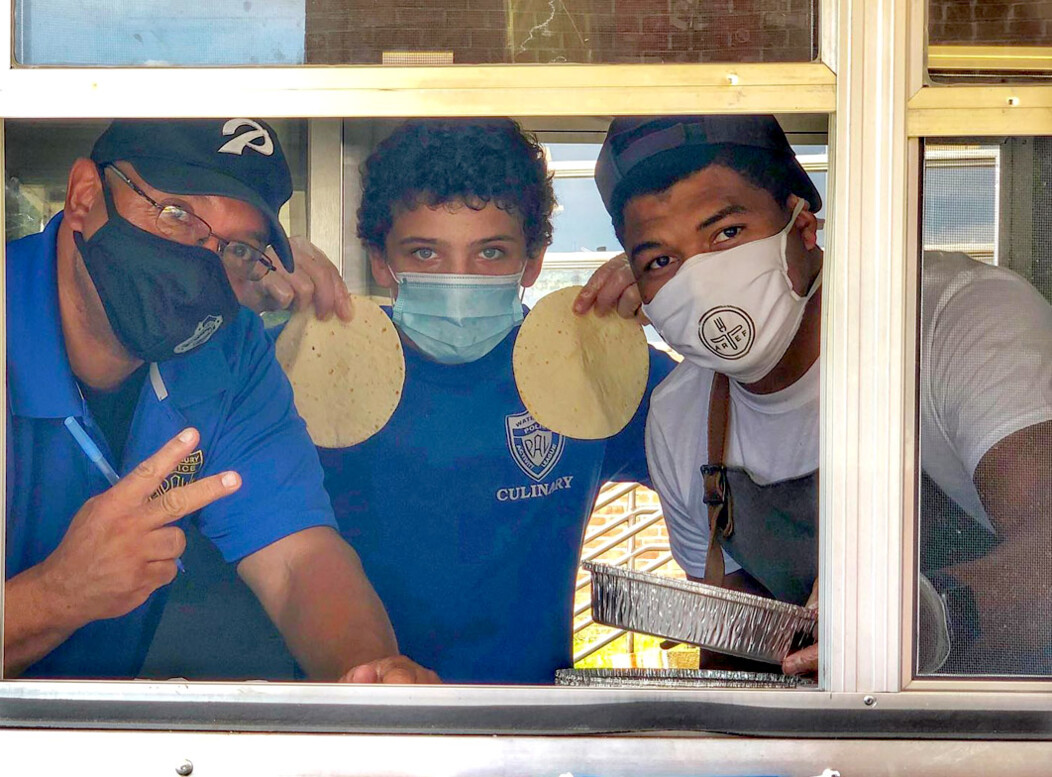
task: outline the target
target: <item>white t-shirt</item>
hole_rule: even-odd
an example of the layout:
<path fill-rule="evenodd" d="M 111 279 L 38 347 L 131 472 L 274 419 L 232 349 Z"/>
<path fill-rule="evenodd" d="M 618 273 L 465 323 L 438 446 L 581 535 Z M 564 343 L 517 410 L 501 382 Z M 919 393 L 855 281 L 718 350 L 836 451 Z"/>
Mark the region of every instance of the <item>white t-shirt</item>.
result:
<path fill-rule="evenodd" d="M 922 295 L 921 435 L 922 467 L 941 489 L 976 520 L 991 525 L 971 479 L 977 465 L 991 446 L 1016 431 L 1052 419 L 1052 308 L 1029 283 L 1010 271 L 981 264 L 962 254 L 931 252 L 925 256 Z M 645 438 L 650 475 L 660 497 L 675 559 L 691 576 L 703 577 L 709 534 L 700 465 L 707 463 L 707 411 L 713 372 L 684 360 L 653 393 Z M 819 461 L 820 360 L 800 380 L 782 391 L 766 395 L 753 395 L 731 380 L 731 417 L 726 464 L 742 467 L 761 485 L 793 478 L 816 471 Z M 741 568 L 728 555 L 726 572 Z"/>

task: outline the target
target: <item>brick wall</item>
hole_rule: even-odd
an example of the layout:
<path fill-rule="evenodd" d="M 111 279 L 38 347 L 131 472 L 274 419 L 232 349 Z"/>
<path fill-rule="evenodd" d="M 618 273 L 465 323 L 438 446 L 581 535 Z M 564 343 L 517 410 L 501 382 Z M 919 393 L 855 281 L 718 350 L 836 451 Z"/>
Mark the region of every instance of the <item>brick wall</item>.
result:
<path fill-rule="evenodd" d="M 816 56 L 817 20 L 813 0 L 306 0 L 306 62 L 314 64 L 356 63 L 377 64 L 383 51 L 450 51 L 459 64 L 580 62 L 591 63 L 806 61 Z M 932 43 L 1052 45 L 1052 0 L 930 0 L 930 33 Z"/>
<path fill-rule="evenodd" d="M 929 0 L 929 23 L 930 43 L 937 44 L 969 43 L 977 45 L 1052 45 L 1052 2 L 1047 0 Z"/>
<path fill-rule="evenodd" d="M 564 62 L 609 63 L 736 61 L 805 61 L 814 58 L 815 23 L 810 0 L 554 0 L 307 0 L 306 59 L 308 63 L 380 63 L 382 51 L 452 51 L 456 64 Z"/>
<path fill-rule="evenodd" d="M 382 51 L 454 51 L 456 63 L 507 62 L 506 0 L 306 0 L 305 55 L 307 64 L 380 64 Z"/>

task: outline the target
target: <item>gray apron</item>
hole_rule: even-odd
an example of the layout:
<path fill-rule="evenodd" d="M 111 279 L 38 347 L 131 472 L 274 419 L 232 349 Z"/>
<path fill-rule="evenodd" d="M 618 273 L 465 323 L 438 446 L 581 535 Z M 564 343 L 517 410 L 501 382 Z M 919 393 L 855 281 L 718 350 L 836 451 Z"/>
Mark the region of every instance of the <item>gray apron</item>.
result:
<path fill-rule="evenodd" d="M 709 397 L 708 444 L 709 463 L 701 468 L 705 483 L 705 502 L 708 506 L 710 535 L 705 582 L 722 586 L 725 571 L 722 549 L 726 549 L 733 558 L 777 599 L 801 605 L 806 603 L 818 574 L 818 472 L 766 485 L 758 485 L 744 469 L 724 465 L 730 410 L 729 378 L 716 372 Z"/>
<path fill-rule="evenodd" d="M 723 579 L 723 555 L 716 550 L 721 546 L 777 599 L 799 604 L 806 602 L 818 572 L 817 520 L 818 516 L 818 472 L 766 485 L 758 485 L 744 469 L 723 465 L 730 414 L 729 379 L 716 373 L 710 394 L 708 433 L 709 464 L 703 467 L 710 520 L 710 548 L 705 581 L 719 586 Z M 919 571 L 929 573 L 986 555 L 999 541 L 991 532 L 972 519 L 924 473 L 920 481 Z"/>

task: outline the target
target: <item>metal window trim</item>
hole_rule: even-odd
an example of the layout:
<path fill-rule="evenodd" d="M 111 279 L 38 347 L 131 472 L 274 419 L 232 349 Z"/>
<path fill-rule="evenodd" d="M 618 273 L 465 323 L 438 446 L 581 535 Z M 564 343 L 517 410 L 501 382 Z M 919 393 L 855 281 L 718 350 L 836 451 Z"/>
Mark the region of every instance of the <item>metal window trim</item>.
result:
<path fill-rule="evenodd" d="M 415 733 L 585 735 L 624 732 L 710 732 L 780 736 L 934 739 L 1044 740 L 1052 736 L 1052 695 L 1045 693 L 922 692 L 874 694 L 776 690 L 764 691 L 441 686 L 425 687 L 354 687 L 330 685 L 78 682 L 74 683 L 23 681 L 0 685 L 0 728 L 195 731 L 252 731 L 410 734 Z"/>
<path fill-rule="evenodd" d="M 544 775 L 569 774 L 623 777 L 640 774 L 691 777 L 700 774 L 774 774 L 798 777 L 821 775 L 914 774 L 922 763 L 924 777 L 966 777 L 970 775 L 1009 774 L 1015 777 L 1047 777 L 1046 764 L 1052 761 L 1052 742 L 987 742 L 952 740 L 917 742 L 849 739 L 818 741 L 803 738 L 758 740 L 706 735 L 694 736 L 650 735 L 604 737 L 600 744 L 594 738 L 574 736 L 441 737 L 404 735 L 397 739 L 363 734 L 343 737 L 310 734 L 280 735 L 176 732 L 163 734 L 154 732 L 10 731 L 0 732 L 0 749 L 11 758 L 4 762 L 16 773 L 70 775 L 173 775 L 180 766 L 202 775 L 301 774 L 341 776 L 364 775 Z M 103 758 L 89 758 L 88 753 L 104 754 Z"/>
<path fill-rule="evenodd" d="M 1035 72 L 1052 71 L 1052 46 L 975 45 L 967 43 L 932 45 L 928 48 L 928 70 L 941 72 L 980 71 L 994 73 Z"/>
<path fill-rule="evenodd" d="M 990 85 L 928 85 L 910 98 L 909 103 L 907 130 L 910 137 L 1009 136 L 1040 135 L 1052 133 L 1052 86 L 1032 85 Z"/>
<path fill-rule="evenodd" d="M 823 63 L 748 64 L 527 66 L 509 65 L 386 68 L 373 66 L 240 69 L 0 69 L 0 113 L 9 118 L 55 118 L 69 116 L 105 118 L 141 116 L 182 117 L 265 113 L 273 117 L 382 117 L 500 115 L 551 116 L 690 113 L 700 106 L 711 112 L 829 113 L 835 102 L 835 76 Z M 223 95 L 223 99 L 201 100 L 200 94 Z"/>
<path fill-rule="evenodd" d="M 336 265 L 342 277 L 345 273 L 343 246 L 343 204 L 344 198 L 342 165 L 333 161 L 343 159 L 343 122 L 336 119 L 310 119 L 307 123 L 308 138 L 307 143 L 307 238 Z"/>
<path fill-rule="evenodd" d="M 904 627 L 905 551 L 905 493 L 912 440 L 901 422 L 910 408 L 915 376 L 905 370 L 915 339 L 907 301 L 917 288 L 908 271 L 908 196 L 912 186 L 906 130 L 906 105 L 916 81 L 924 48 L 914 26 L 925 16 L 915 0 L 846 0 L 840 5 L 838 102 L 830 133 L 831 196 L 824 275 L 820 514 L 820 567 L 824 583 L 820 588 L 820 644 L 828 646 L 820 670 L 821 686 L 832 693 L 900 691 L 903 683 L 902 667 L 911 635 Z"/>

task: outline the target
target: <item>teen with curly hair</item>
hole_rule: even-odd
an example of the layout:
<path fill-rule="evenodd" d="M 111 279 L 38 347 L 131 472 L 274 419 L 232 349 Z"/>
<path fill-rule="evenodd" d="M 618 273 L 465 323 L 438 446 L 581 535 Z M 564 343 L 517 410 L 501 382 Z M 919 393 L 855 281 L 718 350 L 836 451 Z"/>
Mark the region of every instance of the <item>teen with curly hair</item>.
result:
<path fill-rule="evenodd" d="M 520 292 L 537 280 L 552 232 L 551 217 L 555 201 L 542 147 L 510 119 L 409 121 L 381 143 L 363 165 L 363 199 L 357 232 L 368 250 L 374 281 L 391 291 L 392 317 L 405 345 L 406 377 L 402 402 L 387 426 L 370 440 L 348 449 L 319 451 L 341 533 L 357 550 L 392 619 L 401 649 L 437 671 L 446 682 L 551 683 L 556 669 L 571 666 L 573 590 L 583 532 L 600 485 L 607 480 L 641 481 L 647 478 L 643 441 L 647 402 L 619 435 L 604 441 L 575 441 L 538 426 L 521 402 L 512 376 L 512 350 L 524 312 Z M 675 366 L 666 356 L 652 355 L 650 389 Z"/>

